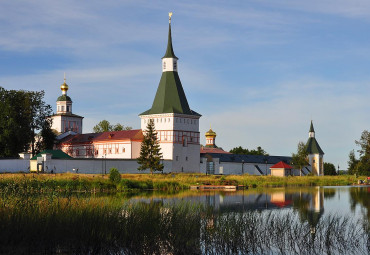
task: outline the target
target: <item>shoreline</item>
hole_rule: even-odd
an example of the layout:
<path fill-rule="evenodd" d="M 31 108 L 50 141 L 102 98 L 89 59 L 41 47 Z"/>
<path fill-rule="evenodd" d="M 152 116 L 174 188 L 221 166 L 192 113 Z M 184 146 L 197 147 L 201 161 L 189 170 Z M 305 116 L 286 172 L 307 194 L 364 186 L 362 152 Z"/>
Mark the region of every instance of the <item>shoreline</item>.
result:
<path fill-rule="evenodd" d="M 25 192 L 62 192 L 66 191 L 70 192 L 74 191 L 91 192 L 119 192 L 133 190 L 159 190 L 163 191 L 190 190 L 191 186 L 221 185 L 238 186 L 244 186 L 250 188 L 304 187 L 321 186 L 346 186 L 357 185 L 358 180 L 365 180 L 365 176 L 356 177 L 352 175 L 328 176 L 296 176 L 286 177 L 264 176 L 240 175 L 216 175 L 172 173 L 168 174 L 121 174 L 121 182 L 114 184 L 109 179 L 109 174 L 103 175 L 77 174 L 72 173 L 54 174 L 42 174 L 26 173 L 9 174 L 5 173 L 0 175 L 0 192 L 11 189 L 19 189 Z"/>

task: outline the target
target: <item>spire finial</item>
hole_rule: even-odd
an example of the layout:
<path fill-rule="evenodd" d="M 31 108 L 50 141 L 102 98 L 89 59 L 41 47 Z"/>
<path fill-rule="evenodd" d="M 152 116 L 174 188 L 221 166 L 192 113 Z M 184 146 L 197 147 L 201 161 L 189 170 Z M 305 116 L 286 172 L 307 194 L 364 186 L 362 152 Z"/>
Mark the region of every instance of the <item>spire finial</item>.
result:
<path fill-rule="evenodd" d="M 66 83 L 66 73 L 64 71 L 64 83 Z"/>
<path fill-rule="evenodd" d="M 169 12 L 169 24 L 171 24 L 171 18 L 173 14 L 172 12 Z"/>

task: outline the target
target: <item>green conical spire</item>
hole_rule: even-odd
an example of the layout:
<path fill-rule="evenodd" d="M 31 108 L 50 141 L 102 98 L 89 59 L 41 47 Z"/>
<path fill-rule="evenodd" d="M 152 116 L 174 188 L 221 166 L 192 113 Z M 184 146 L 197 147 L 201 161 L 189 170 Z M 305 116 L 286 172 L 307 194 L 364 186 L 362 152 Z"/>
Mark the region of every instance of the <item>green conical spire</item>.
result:
<path fill-rule="evenodd" d="M 171 28 L 171 22 L 169 25 L 168 40 L 168 42 L 166 52 L 164 56 L 163 55 L 162 59 L 165 58 L 173 58 L 178 59 L 175 55 L 173 49 L 172 43 Z"/>
<path fill-rule="evenodd" d="M 311 123 L 309 132 L 315 132 L 314 129 L 313 124 L 311 119 Z"/>
<path fill-rule="evenodd" d="M 201 116 L 201 115 L 190 109 L 186 96 L 184 91 L 177 71 L 164 71 L 160 81 L 158 87 L 151 109 L 148 110 L 140 114 L 141 115 L 155 114 L 166 113 L 177 113 L 181 114 Z M 166 53 L 163 58 L 173 58 L 178 59 L 174 54 L 172 45 L 171 30 L 171 23 L 169 29 L 168 43 Z M 170 13 L 170 19 L 172 14 Z"/>
<path fill-rule="evenodd" d="M 314 129 L 313 124 L 311 119 L 311 123 L 309 133 L 309 138 L 306 144 L 306 150 L 308 154 L 318 154 L 323 155 L 324 153 L 320 147 L 315 137 L 314 138 Z M 313 134 L 311 134 L 312 132 Z"/>

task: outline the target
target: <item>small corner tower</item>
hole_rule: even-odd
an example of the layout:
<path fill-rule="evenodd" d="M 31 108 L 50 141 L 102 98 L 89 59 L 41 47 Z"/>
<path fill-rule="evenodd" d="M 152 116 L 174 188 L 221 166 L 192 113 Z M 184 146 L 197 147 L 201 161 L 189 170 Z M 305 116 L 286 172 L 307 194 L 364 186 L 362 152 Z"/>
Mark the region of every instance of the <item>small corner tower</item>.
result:
<path fill-rule="evenodd" d="M 311 170 L 314 175 L 324 175 L 323 166 L 323 157 L 324 153 L 322 149 L 320 147 L 315 137 L 315 133 L 312 121 L 311 122 L 311 123 L 309 131 L 309 136 L 308 140 L 306 144 L 306 148 L 308 155 L 308 159 L 309 163 L 311 166 Z"/>
<path fill-rule="evenodd" d="M 169 27 L 167 48 L 165 54 L 162 59 L 162 74 L 154 100 L 151 108 L 139 115 L 141 119 L 141 129 L 145 132 L 149 119 L 153 119 L 164 159 L 172 160 L 172 171 L 177 172 L 199 172 L 200 164 L 199 119 L 201 115 L 190 109 L 189 105 L 178 74 L 178 67 L 177 63 L 178 59 L 175 55 L 172 44 L 171 25 L 171 20 L 172 14 L 170 11 L 169 16 Z"/>
<path fill-rule="evenodd" d="M 69 87 L 66 83 L 66 78 L 64 73 L 64 83 L 60 86 L 61 92 L 62 90 L 62 95 L 57 98 L 57 113 L 51 116 L 52 120 L 52 129 L 56 130 L 59 133 L 64 133 L 70 131 L 77 133 L 82 133 L 82 121 L 83 117 L 72 113 L 72 100 L 67 94 Z"/>
<path fill-rule="evenodd" d="M 206 147 L 213 148 L 217 148 L 216 143 L 215 145 L 215 140 L 217 135 L 216 134 L 212 129 L 211 127 L 205 134 L 206 140 Z"/>

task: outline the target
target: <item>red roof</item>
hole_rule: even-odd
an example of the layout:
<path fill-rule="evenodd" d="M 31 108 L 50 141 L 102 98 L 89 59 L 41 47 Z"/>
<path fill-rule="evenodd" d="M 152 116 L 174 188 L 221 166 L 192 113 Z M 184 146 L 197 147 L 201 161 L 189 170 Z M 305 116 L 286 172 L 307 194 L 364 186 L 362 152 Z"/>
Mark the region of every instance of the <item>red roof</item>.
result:
<path fill-rule="evenodd" d="M 100 135 L 95 138 L 94 137 L 94 142 L 98 141 L 115 140 L 143 140 L 143 134 L 141 129 L 137 129 L 139 130 L 131 130 L 117 131 L 113 131 L 103 132 L 99 134 Z"/>
<path fill-rule="evenodd" d="M 112 131 L 104 132 L 100 133 L 96 133 L 80 134 L 68 136 L 60 141 L 63 144 L 83 144 L 102 141 L 106 141 L 127 140 L 137 140 L 142 141 L 143 139 L 143 134 L 141 128 L 136 130 Z"/>
<path fill-rule="evenodd" d="M 282 168 L 289 169 L 293 169 L 291 166 L 282 161 L 281 161 L 276 164 L 270 167 L 270 169 L 273 168 Z"/>
<path fill-rule="evenodd" d="M 202 146 L 200 149 L 200 153 L 208 153 L 223 154 L 231 154 L 230 152 L 224 151 L 224 150 L 220 148 L 216 148 L 206 147 Z"/>

